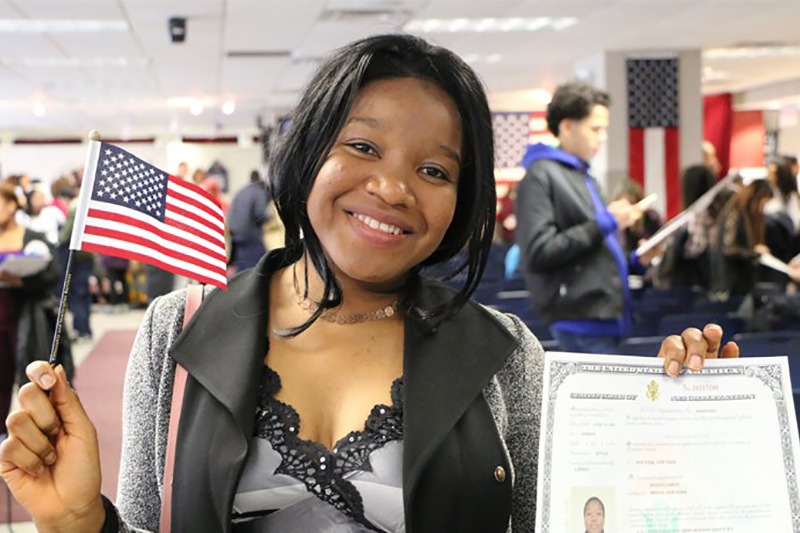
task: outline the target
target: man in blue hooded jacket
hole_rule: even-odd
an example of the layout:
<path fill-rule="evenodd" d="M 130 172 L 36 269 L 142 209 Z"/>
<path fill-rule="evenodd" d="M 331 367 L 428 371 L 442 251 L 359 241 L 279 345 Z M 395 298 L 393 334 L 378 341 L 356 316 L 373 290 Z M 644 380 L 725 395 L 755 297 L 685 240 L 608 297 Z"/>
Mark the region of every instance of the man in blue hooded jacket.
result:
<path fill-rule="evenodd" d="M 519 184 L 516 203 L 517 226 L 516 241 L 521 250 L 520 265 L 535 303 L 562 350 L 595 353 L 614 353 L 621 337 L 629 333 L 631 301 L 627 278 L 630 271 L 642 271 L 650 257 L 626 256 L 616 233 L 634 224 L 642 215 L 641 209 L 625 200 L 616 201 L 606 206 L 597 181 L 590 175 L 590 163 L 605 140 L 609 117 L 610 98 L 607 94 L 583 82 L 570 82 L 557 88 L 547 110 L 548 129 L 558 138 L 559 147 L 538 144 L 530 146 L 522 162 L 528 172 Z"/>

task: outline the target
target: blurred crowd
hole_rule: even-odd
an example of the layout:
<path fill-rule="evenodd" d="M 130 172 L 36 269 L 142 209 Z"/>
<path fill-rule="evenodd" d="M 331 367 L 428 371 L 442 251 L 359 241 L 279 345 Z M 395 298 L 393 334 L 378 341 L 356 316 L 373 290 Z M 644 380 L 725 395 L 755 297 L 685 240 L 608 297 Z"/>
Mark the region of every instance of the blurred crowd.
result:
<path fill-rule="evenodd" d="M 13 384 L 27 382 L 24 370 L 28 362 L 48 356 L 53 335 L 70 252 L 69 247 L 83 174 L 82 169 L 77 169 L 48 182 L 25 174 L 6 176 L 0 183 L 0 436 L 5 432 L 4 422 L 10 403 Z M 73 376 L 72 345 L 92 340 L 91 313 L 96 312 L 114 314 L 145 307 L 154 299 L 188 283 L 186 279 L 159 268 L 122 258 L 74 250 L 70 267 L 71 279 L 68 302 L 72 320 L 65 325 L 67 335 L 62 335 L 58 358 Z M 266 251 L 265 226 L 273 218 L 267 188 L 258 170 L 252 171 L 248 184 L 236 191 L 229 203 L 225 193 L 228 188 L 228 174 L 218 162 L 207 169 L 198 169 L 189 177 L 187 163 L 181 163 L 175 175 L 198 185 L 219 201 L 225 213 L 230 275 L 253 266 Z M 2 265 L 16 256 L 44 258 L 46 267 L 24 277 L 11 274 Z"/>

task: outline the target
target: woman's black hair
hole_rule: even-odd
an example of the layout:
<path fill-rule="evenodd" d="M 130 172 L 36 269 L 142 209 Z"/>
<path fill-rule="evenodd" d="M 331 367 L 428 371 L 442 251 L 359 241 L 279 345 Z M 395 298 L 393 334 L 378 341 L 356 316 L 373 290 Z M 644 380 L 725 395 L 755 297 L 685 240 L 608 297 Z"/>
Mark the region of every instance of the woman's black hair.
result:
<path fill-rule="evenodd" d="M 685 210 L 696 201 L 704 194 L 714 186 L 717 181 L 711 169 L 704 165 L 694 165 L 687 168 L 683 171 L 682 182 L 682 188 L 683 206 Z"/>
<path fill-rule="evenodd" d="M 793 193 L 797 192 L 798 188 L 797 178 L 792 171 L 791 167 L 785 164 L 778 164 L 775 169 L 776 186 L 783 200 L 787 202 Z"/>
<path fill-rule="evenodd" d="M 288 256 L 296 260 L 304 256 L 311 261 L 324 282 L 323 296 L 318 309 L 307 322 L 292 330 L 288 335 L 296 335 L 308 328 L 325 310 L 341 305 L 342 293 L 307 214 L 307 201 L 317 176 L 344 124 L 358 94 L 369 83 L 380 79 L 415 78 L 433 83 L 451 98 L 459 112 L 462 131 L 461 163 L 454 217 L 439 247 L 410 273 L 402 303 L 405 309 L 424 319 L 438 322 L 454 314 L 466 303 L 477 286 L 485 268 L 493 236 L 496 204 L 493 139 L 491 116 L 484 88 L 474 71 L 454 53 L 410 35 L 393 34 L 376 36 L 357 41 L 338 50 L 317 71 L 292 115 L 289 131 L 280 139 L 271 165 L 270 186 L 277 210 L 285 226 L 285 245 Z M 466 268 L 466 282 L 449 302 L 434 309 L 423 309 L 416 305 L 413 296 L 420 268 L 443 262 L 455 256 L 466 244 L 467 258 L 446 277 L 452 277 Z"/>
<path fill-rule="evenodd" d="M 547 108 L 546 117 L 548 129 L 558 138 L 560 122 L 565 119 L 581 120 L 589 116 L 596 104 L 607 108 L 612 104 L 609 94 L 594 87 L 582 81 L 573 81 L 558 86 Z"/>
<path fill-rule="evenodd" d="M 604 515 L 605 515 L 605 510 L 603 502 L 598 498 L 598 497 L 594 496 L 589 498 L 586 502 L 584 506 L 584 516 L 586 512 L 590 503 L 594 501 L 595 502 L 597 502 L 600 506 L 602 510 Z"/>

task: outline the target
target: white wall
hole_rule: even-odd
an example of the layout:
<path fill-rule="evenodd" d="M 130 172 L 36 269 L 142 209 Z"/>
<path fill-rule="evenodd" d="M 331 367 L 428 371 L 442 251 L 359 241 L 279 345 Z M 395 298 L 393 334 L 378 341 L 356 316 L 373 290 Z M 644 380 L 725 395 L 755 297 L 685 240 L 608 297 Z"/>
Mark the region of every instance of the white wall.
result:
<path fill-rule="evenodd" d="M 197 168 L 207 169 L 214 161 L 218 161 L 228 170 L 230 191 L 227 196 L 231 196 L 240 188 L 249 182 L 250 171 L 261 168 L 261 158 L 260 147 L 251 143 L 243 148 L 238 145 L 187 143 L 165 139 L 158 139 L 155 143 L 145 144 L 120 144 L 124 149 L 170 173 L 176 173 L 179 162 L 186 161 L 189 167 L 190 174 Z M 5 143 L 0 145 L 0 174 L 4 177 L 14 174 L 27 174 L 34 178 L 40 178 L 44 183 L 49 183 L 64 174 L 83 166 L 86 155 L 86 144 L 53 145 L 16 145 Z"/>

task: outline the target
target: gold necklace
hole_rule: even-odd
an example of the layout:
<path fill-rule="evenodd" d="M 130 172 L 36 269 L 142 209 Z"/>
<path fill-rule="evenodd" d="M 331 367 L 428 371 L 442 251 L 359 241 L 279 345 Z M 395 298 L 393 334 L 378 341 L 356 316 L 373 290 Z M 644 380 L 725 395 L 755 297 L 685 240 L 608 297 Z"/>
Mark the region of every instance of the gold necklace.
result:
<path fill-rule="evenodd" d="M 399 306 L 399 298 L 396 298 L 391 304 L 369 312 L 346 315 L 340 314 L 338 309 L 327 309 L 323 311 L 319 318 L 331 323 L 342 325 L 356 324 L 365 322 L 385 319 L 393 317 L 397 313 Z M 296 270 L 293 269 L 293 277 L 295 293 L 299 307 L 312 315 L 318 306 L 318 302 L 313 302 L 301 294 L 296 274 Z"/>

